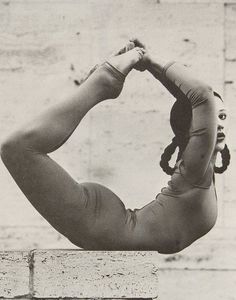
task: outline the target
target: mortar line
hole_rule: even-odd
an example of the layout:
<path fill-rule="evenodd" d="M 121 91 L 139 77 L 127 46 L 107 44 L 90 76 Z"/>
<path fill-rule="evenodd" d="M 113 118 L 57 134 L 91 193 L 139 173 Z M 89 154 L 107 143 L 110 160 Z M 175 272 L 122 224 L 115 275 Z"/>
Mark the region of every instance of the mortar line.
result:
<path fill-rule="evenodd" d="M 29 294 L 31 298 L 34 296 L 34 261 L 35 263 L 34 258 L 34 251 L 36 250 L 30 250 L 29 255 L 28 253 L 28 258 L 29 274 Z"/>

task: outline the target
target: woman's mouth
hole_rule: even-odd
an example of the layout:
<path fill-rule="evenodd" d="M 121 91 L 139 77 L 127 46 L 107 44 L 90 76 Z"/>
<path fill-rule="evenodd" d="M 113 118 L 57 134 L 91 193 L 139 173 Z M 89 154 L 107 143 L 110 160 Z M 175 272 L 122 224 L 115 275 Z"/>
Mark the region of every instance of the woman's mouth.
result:
<path fill-rule="evenodd" d="M 223 132 L 219 132 L 217 135 L 217 140 L 219 141 L 223 141 L 225 138 L 225 134 Z"/>

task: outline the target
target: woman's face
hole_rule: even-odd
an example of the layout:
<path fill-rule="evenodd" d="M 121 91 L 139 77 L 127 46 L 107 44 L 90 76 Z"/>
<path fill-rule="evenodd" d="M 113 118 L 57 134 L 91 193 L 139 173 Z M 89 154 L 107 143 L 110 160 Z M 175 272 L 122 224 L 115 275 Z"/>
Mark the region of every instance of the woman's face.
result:
<path fill-rule="evenodd" d="M 224 103 L 219 98 L 215 96 L 216 103 L 217 117 L 217 122 L 218 120 L 217 127 L 217 137 L 215 151 L 221 151 L 223 150 L 225 146 L 225 142 L 226 134 L 225 132 L 226 128 L 227 112 Z"/>

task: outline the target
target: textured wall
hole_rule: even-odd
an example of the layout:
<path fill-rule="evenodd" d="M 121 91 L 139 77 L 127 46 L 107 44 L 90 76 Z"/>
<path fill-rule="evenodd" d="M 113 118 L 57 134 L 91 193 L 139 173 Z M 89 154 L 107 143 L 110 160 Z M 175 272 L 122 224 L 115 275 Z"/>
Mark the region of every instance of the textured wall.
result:
<path fill-rule="evenodd" d="M 67 84 L 75 78 L 81 78 L 88 69 L 125 43 L 129 37 L 137 35 L 146 42 L 147 46 L 161 58 L 168 60 L 176 60 L 189 64 L 198 76 L 205 80 L 224 96 L 231 116 L 229 121 L 228 142 L 231 148 L 232 158 L 231 166 L 225 175 L 217 176 L 217 187 L 219 199 L 219 218 L 216 226 L 209 234 L 181 253 L 173 256 L 161 256 L 160 261 L 171 270 L 167 271 L 165 287 L 177 277 L 190 278 L 189 274 L 176 271 L 173 262 L 179 262 L 181 270 L 191 265 L 192 270 L 205 269 L 232 270 L 224 276 L 222 286 L 234 282 L 236 266 L 236 231 L 235 160 L 236 142 L 233 127 L 236 121 L 235 89 L 236 63 L 236 1 L 217 1 L 132 0 L 128 1 L 114 0 L 46 1 L 0 1 L 0 120 L 1 138 L 17 125 L 58 100 L 57 96 L 67 92 Z M 169 125 L 169 111 L 173 101 L 165 89 L 148 74 L 134 72 L 128 76 L 122 95 L 117 100 L 104 102 L 89 113 L 71 139 L 52 156 L 79 181 L 95 181 L 107 185 L 119 195 L 127 207 L 140 207 L 152 200 L 169 179 L 158 167 L 159 156 L 172 137 Z M 16 249 L 74 247 L 65 238 L 54 231 L 32 207 L 19 190 L 0 161 L 0 249 Z M 206 282 L 205 278 L 215 278 L 209 273 L 202 273 L 202 282 Z M 166 297 L 171 296 L 172 290 L 165 289 Z M 182 294 L 178 294 L 174 299 L 182 299 Z M 228 286 L 230 300 L 231 291 Z"/>

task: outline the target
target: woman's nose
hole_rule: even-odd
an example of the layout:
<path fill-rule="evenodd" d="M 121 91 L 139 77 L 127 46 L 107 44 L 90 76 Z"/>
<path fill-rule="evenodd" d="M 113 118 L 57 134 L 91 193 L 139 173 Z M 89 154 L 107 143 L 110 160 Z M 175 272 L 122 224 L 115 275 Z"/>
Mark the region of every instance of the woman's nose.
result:
<path fill-rule="evenodd" d="M 218 123 L 218 130 L 220 130 L 224 129 L 224 125 L 220 123 L 219 125 Z"/>

